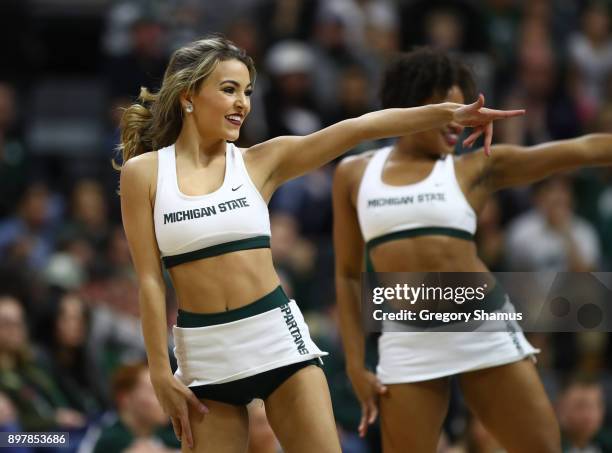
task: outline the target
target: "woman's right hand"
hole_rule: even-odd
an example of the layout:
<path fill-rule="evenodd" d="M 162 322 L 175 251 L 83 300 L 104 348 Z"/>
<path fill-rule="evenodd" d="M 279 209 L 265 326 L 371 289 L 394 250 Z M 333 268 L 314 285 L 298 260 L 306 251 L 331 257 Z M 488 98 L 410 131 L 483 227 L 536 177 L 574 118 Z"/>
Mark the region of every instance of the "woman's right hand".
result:
<path fill-rule="evenodd" d="M 362 415 L 358 430 L 360 437 L 365 437 L 369 425 L 373 424 L 378 414 L 378 401 L 379 395 L 387 393 L 387 387 L 382 384 L 378 379 L 375 374 L 364 368 L 349 371 L 348 374 L 357 397 L 361 405 Z"/>
<path fill-rule="evenodd" d="M 484 149 L 487 156 L 491 155 L 491 148 L 493 129 L 493 121 L 508 118 L 524 115 L 526 110 L 497 110 L 484 107 L 485 98 L 481 93 L 477 100 L 472 104 L 461 106 L 453 112 L 453 121 L 461 126 L 474 128 L 472 132 L 463 142 L 463 146 L 471 148 L 478 137 L 484 133 Z"/>
<path fill-rule="evenodd" d="M 190 448 L 194 447 L 189 415 L 188 405 L 192 406 L 198 416 L 198 421 L 202 420 L 205 414 L 209 412 L 208 408 L 202 403 L 191 390 L 171 374 L 156 378 L 152 376 L 152 381 L 156 395 L 165 413 L 170 416 L 175 434 L 179 440 L 187 442 Z"/>

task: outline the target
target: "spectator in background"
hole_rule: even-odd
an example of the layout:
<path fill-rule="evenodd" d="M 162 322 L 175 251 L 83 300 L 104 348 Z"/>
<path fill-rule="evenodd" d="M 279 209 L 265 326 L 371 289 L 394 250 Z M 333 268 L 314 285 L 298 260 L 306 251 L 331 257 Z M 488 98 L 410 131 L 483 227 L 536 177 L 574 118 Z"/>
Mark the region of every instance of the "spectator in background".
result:
<path fill-rule="evenodd" d="M 45 279 L 49 285 L 53 285 L 72 290 L 77 290 L 88 281 L 90 277 L 104 271 L 107 266 L 104 256 L 110 237 L 110 230 L 107 201 L 101 184 L 95 180 L 84 179 L 77 182 L 72 190 L 69 216 L 61 227 L 56 235 L 58 245 L 55 252 L 51 257 L 44 273 Z"/>
<path fill-rule="evenodd" d="M 594 270 L 597 266 L 600 259 L 600 245 L 596 231 L 591 224 L 575 215 L 571 181 L 565 176 L 556 176 L 536 184 L 534 188 L 535 209 L 520 216 L 511 223 L 508 230 L 506 248 L 509 270 L 525 272 L 531 271 L 586 272 Z"/>
<path fill-rule="evenodd" d="M 317 13 L 319 9 L 319 0 L 263 0 L 254 12 L 257 21 L 257 27 L 261 32 L 261 41 L 265 51 L 279 41 L 288 40 L 297 40 L 305 42 L 310 40 L 312 34 Z"/>
<path fill-rule="evenodd" d="M 506 95 L 504 107 L 509 108 L 513 105 L 520 105 L 529 112 L 528 118 L 509 120 L 498 129 L 500 142 L 530 146 L 537 143 L 573 137 L 581 134 L 580 123 L 575 105 L 564 90 L 563 72 L 556 59 L 550 38 L 550 29 L 541 21 L 534 19 L 522 23 L 517 52 L 517 71 L 515 84 Z"/>
<path fill-rule="evenodd" d="M 364 49 L 370 54 L 370 58 L 377 57 L 378 62 L 376 70 L 379 72 L 382 65 L 393 53 L 399 51 L 399 23 L 397 7 L 391 3 L 386 3 L 386 6 L 379 8 L 373 8 L 371 14 L 368 14 L 366 23 Z M 377 82 L 373 85 L 378 86 Z"/>
<path fill-rule="evenodd" d="M 496 78 L 495 91 L 498 92 L 510 82 L 515 56 L 516 44 L 521 15 L 521 8 L 519 4 L 513 0 L 485 0 L 483 10 L 485 17 L 484 23 L 486 24 L 489 44 L 488 52 L 493 59 L 496 70 Z"/>
<path fill-rule="evenodd" d="M 103 428 L 95 445 L 94 453 L 124 452 L 135 453 L 164 453 L 180 450 L 180 444 L 169 425 L 169 421 L 156 398 L 153 386 L 150 379 L 148 367 L 143 363 L 138 363 L 122 366 L 117 370 L 112 379 L 112 396 L 116 405 L 117 417 L 115 421 Z"/>
<path fill-rule="evenodd" d="M 332 221 L 331 197 L 332 177 L 332 165 L 327 165 L 305 175 L 290 181 L 277 190 L 270 204 L 270 208 L 275 215 L 285 214 L 293 219 L 298 234 L 312 240 L 323 240 L 330 236 Z"/>
<path fill-rule="evenodd" d="M 522 272 L 536 271 L 569 272 L 586 272 L 598 269 L 601 259 L 599 238 L 593 225 L 576 214 L 571 181 L 568 176 L 555 176 L 534 185 L 533 197 L 535 207 L 512 221 L 507 228 L 505 250 L 507 270 Z M 551 345 L 550 363 L 555 371 L 570 372 L 578 367 L 598 368 L 598 364 L 583 361 L 588 355 L 582 336 L 568 333 L 554 333 L 549 340 Z M 549 382 L 554 385 L 557 380 L 554 375 L 546 374 Z"/>
<path fill-rule="evenodd" d="M 180 0 L 173 3 L 166 20 L 167 29 L 167 45 L 168 53 L 190 42 L 199 38 L 205 28 L 202 25 L 211 8 L 204 6 L 215 2 L 202 2 L 195 0 Z"/>
<path fill-rule="evenodd" d="M 344 36 L 344 40 L 356 48 L 365 49 L 373 43 L 368 42 L 370 27 L 385 25 L 393 32 L 397 27 L 397 9 L 393 1 L 383 0 L 330 0 L 321 5 L 321 9 L 324 13 L 336 15 L 341 19 L 345 26 Z"/>
<path fill-rule="evenodd" d="M 330 125 L 334 123 L 342 120 L 359 116 L 368 112 L 374 110 L 374 103 L 370 95 L 371 88 L 367 73 L 363 67 L 358 65 L 350 65 L 342 69 L 339 74 L 333 89 L 336 98 L 332 108 L 325 117 L 324 121 L 326 125 Z"/>
<path fill-rule="evenodd" d="M 84 179 L 79 181 L 74 185 L 71 195 L 70 215 L 61 228 L 57 235 L 60 252 L 64 257 L 69 257 L 79 269 L 84 276 L 96 271 L 105 264 L 103 257 L 110 239 L 110 228 L 108 210 L 108 205 L 102 185 L 97 181 L 90 179 Z"/>
<path fill-rule="evenodd" d="M 464 26 L 459 15 L 452 9 L 438 8 L 432 10 L 427 14 L 425 24 L 425 42 L 430 47 L 447 52 L 453 52 L 460 51 L 464 46 Z"/>
<path fill-rule="evenodd" d="M 578 377 L 570 380 L 560 394 L 557 405 L 558 416 L 562 433 L 563 445 L 563 453 L 607 453 L 612 452 L 612 433 L 608 430 L 602 430 L 605 413 L 604 395 L 601 383 L 596 380 L 582 377 Z"/>
<path fill-rule="evenodd" d="M 365 68 L 358 65 L 353 65 L 344 68 L 336 85 L 334 91 L 336 98 L 335 106 L 324 118 L 324 122 L 326 126 L 350 118 L 357 117 L 375 109 L 375 104 L 372 100 L 371 96 L 371 84 Z M 359 144 L 349 153 L 358 153 L 364 151 L 373 149 L 383 141 L 367 141 Z"/>
<path fill-rule="evenodd" d="M 19 269 L 39 271 L 46 265 L 55 245 L 55 227 L 52 216 L 52 203 L 51 196 L 45 184 L 38 182 L 30 185 L 22 196 L 17 207 L 17 211 L 15 215 L 0 222 L 0 261 L 4 261 Z"/>
<path fill-rule="evenodd" d="M 104 264 L 108 267 L 106 275 L 121 275 L 129 277 L 135 277 L 135 273 L 133 267 L 126 237 L 122 227 L 117 225 L 114 225 L 111 230 L 109 239 L 104 257 Z"/>
<path fill-rule="evenodd" d="M 313 86 L 318 104 L 324 112 L 328 112 L 337 106 L 338 100 L 338 90 L 343 71 L 350 66 L 365 64 L 363 51 L 348 40 L 345 31 L 345 26 L 343 17 L 335 12 L 323 12 L 318 16 L 315 29 L 314 54 L 315 64 L 312 73 L 314 82 Z M 370 87 L 366 86 L 365 95 L 367 95 Z"/>
<path fill-rule="evenodd" d="M 226 33 L 227 37 L 238 46 L 242 48 L 257 62 L 262 56 L 262 45 L 260 36 L 262 32 L 253 21 L 245 16 L 234 18 L 228 26 Z"/>
<path fill-rule="evenodd" d="M 134 94 L 139 92 L 141 86 L 158 87 L 161 83 L 167 60 L 165 44 L 165 30 L 163 25 L 157 18 L 142 16 L 133 21 L 130 27 L 130 37 L 131 43 L 130 50 L 126 55 L 108 57 L 106 70 L 112 97 L 111 103 L 116 106 L 129 104 Z"/>
<path fill-rule="evenodd" d="M 526 8 L 526 15 L 520 25 L 516 47 L 516 59 L 513 65 L 512 84 L 502 97 L 502 105 L 507 108 L 513 105 L 519 105 L 527 109 L 530 117 L 527 121 L 512 119 L 499 126 L 497 136 L 500 142 L 511 144 L 532 146 L 537 143 L 579 135 L 580 125 L 574 104 L 563 90 L 561 67 L 558 68 L 550 35 L 549 12 L 547 6 L 538 1 Z M 503 224 L 530 208 L 529 194 L 526 188 L 513 188 L 501 192 Z"/>
<path fill-rule="evenodd" d="M 102 359 L 102 354 L 95 345 L 90 344 L 90 315 L 89 310 L 84 301 L 76 294 L 59 290 L 55 290 L 37 330 L 40 342 L 44 349 L 44 367 L 64 394 L 72 407 L 89 416 L 94 417 L 101 413 L 106 394 L 105 383 L 99 366 Z"/>
<path fill-rule="evenodd" d="M 465 27 L 467 21 L 459 11 L 459 7 L 445 6 L 431 10 L 425 17 L 425 43 L 432 48 L 452 54 L 464 61 L 473 71 L 476 83 L 480 91 L 486 94 L 488 99 L 494 99 L 493 87 L 494 71 L 493 63 L 490 57 L 479 49 L 470 49 L 466 42 L 468 32 Z"/>
<path fill-rule="evenodd" d="M 270 75 L 270 84 L 264 97 L 265 114 L 269 138 L 284 135 L 306 135 L 322 128 L 322 122 L 318 112 L 318 107 L 313 100 L 312 74 L 315 66 L 315 59 L 312 49 L 307 45 L 298 41 L 284 41 L 277 44 L 269 50 L 266 62 L 266 66 Z"/>
<path fill-rule="evenodd" d="M 428 44 L 435 47 L 441 44 L 440 50 L 454 50 L 462 52 L 485 52 L 488 48 L 486 29 L 482 25 L 486 23 L 480 3 L 467 0 L 417 0 L 410 2 L 406 2 L 401 11 L 401 40 L 403 49 L 410 50 L 415 45 L 423 45 Z M 453 29 L 444 30 L 444 25 L 447 25 Z M 436 26 L 436 30 L 431 30 L 432 26 Z"/>
<path fill-rule="evenodd" d="M 612 73 L 612 40 L 610 36 L 610 12 L 608 6 L 602 1 L 592 1 L 583 13 L 581 30 L 572 36 L 568 45 L 568 51 L 574 74 L 573 87 L 572 91 L 577 104 L 580 117 L 582 124 L 591 126 L 604 99 L 605 89 L 605 83 Z"/>
<path fill-rule="evenodd" d="M 9 296 L 0 296 L 0 390 L 10 398 L 17 409 L 21 427 L 26 431 L 73 430 L 84 427 L 86 420 L 83 414 L 71 408 L 67 399 L 50 376 L 35 362 L 32 347 L 29 342 L 23 310 L 19 301 Z"/>
<path fill-rule="evenodd" d="M 345 61 L 340 69 L 344 72 L 354 66 L 360 66 L 365 72 L 368 82 L 368 86 L 363 94 L 367 96 L 369 103 L 377 101 L 377 90 L 381 75 L 381 69 L 394 52 L 398 51 L 400 46 L 398 8 L 394 1 L 380 0 L 331 0 L 322 3 L 319 18 L 325 24 L 322 31 L 319 26 L 316 33 L 327 41 L 335 35 L 351 53 L 352 63 Z M 340 74 L 331 88 L 336 90 L 329 95 L 339 103 L 337 85 L 345 75 Z M 321 32 L 327 36 L 321 36 Z M 332 25 L 335 20 L 336 26 Z M 325 100 L 330 103 L 329 99 Z"/>
<path fill-rule="evenodd" d="M 88 270 L 96 258 L 91 246 L 86 240 L 80 237 L 70 237 L 62 240 L 62 245 L 57 247 L 49 259 L 42 273 L 44 284 L 49 287 L 58 287 L 67 290 L 77 290 L 88 281 Z"/>
<path fill-rule="evenodd" d="M 142 338 L 138 302 L 138 290 L 134 279 L 124 274 L 105 276 L 91 281 L 82 289 L 81 296 L 92 302 L 91 342 L 104 352 L 103 363 L 104 370 L 107 376 L 122 363 L 143 359 L 145 355 L 144 343 Z"/>
<path fill-rule="evenodd" d="M 104 250 L 97 258 L 95 269 L 79 290 L 80 296 L 91 302 L 91 342 L 103 351 L 102 363 L 105 374 L 110 375 L 116 367 L 122 363 L 141 360 L 145 355 L 139 316 L 138 293 L 133 268 L 125 235 L 121 226 L 113 225 L 110 230 L 109 239 Z"/>

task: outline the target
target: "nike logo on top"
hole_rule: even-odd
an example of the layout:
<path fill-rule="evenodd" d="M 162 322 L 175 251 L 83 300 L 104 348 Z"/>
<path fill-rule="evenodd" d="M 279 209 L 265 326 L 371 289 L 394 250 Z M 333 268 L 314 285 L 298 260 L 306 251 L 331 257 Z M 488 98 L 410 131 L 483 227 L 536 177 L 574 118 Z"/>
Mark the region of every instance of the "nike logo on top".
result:
<path fill-rule="evenodd" d="M 240 185 L 234 188 L 233 189 L 233 186 L 231 190 L 234 191 L 238 190 L 241 186 L 242 187 L 243 184 Z"/>

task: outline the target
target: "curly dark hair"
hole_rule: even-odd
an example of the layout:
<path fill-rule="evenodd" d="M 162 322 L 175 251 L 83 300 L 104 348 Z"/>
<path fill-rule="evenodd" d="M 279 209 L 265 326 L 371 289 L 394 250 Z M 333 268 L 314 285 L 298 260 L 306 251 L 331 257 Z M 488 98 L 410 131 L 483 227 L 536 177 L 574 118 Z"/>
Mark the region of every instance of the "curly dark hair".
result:
<path fill-rule="evenodd" d="M 444 98 L 451 87 L 457 85 L 463 92 L 466 102 L 470 102 L 476 97 L 475 84 L 472 72 L 465 64 L 443 52 L 427 48 L 421 48 L 411 52 L 398 54 L 387 66 L 383 76 L 380 92 L 380 97 L 383 108 L 405 108 L 423 105 L 427 99 L 434 97 Z"/>

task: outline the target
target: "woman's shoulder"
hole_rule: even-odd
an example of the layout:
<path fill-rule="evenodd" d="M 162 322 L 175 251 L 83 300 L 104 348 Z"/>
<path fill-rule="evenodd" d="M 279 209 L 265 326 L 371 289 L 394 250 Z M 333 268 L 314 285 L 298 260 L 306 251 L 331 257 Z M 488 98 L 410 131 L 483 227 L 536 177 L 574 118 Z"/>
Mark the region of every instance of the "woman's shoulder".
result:
<path fill-rule="evenodd" d="M 151 176 L 157 173 L 158 151 L 150 151 L 131 158 L 121 166 L 121 171 L 122 175 L 128 175 L 136 177 Z"/>
<path fill-rule="evenodd" d="M 145 168 L 149 166 L 157 165 L 158 155 L 158 151 L 150 151 L 138 155 L 131 158 L 124 164 L 124 168 L 129 165 L 139 168 Z"/>
<path fill-rule="evenodd" d="M 140 190 L 148 190 L 150 196 L 154 199 L 158 168 L 158 151 L 150 151 L 131 158 L 121 166 L 120 188 L 131 187 Z"/>
<path fill-rule="evenodd" d="M 353 182 L 358 182 L 364 174 L 365 169 L 377 150 L 371 150 L 359 154 L 348 156 L 341 160 L 336 169 L 336 178 L 341 179 L 346 179 Z"/>

